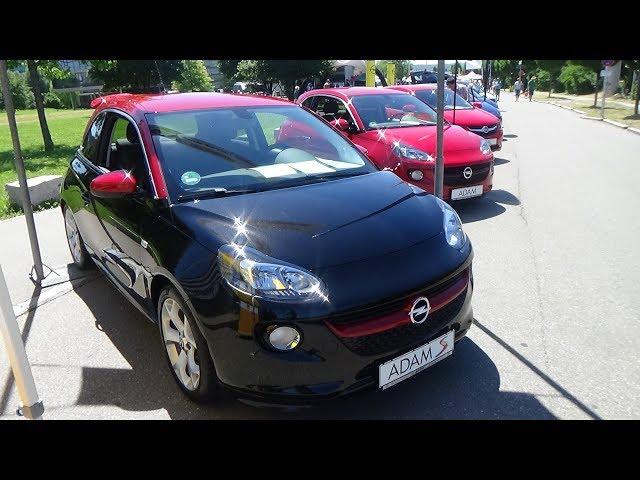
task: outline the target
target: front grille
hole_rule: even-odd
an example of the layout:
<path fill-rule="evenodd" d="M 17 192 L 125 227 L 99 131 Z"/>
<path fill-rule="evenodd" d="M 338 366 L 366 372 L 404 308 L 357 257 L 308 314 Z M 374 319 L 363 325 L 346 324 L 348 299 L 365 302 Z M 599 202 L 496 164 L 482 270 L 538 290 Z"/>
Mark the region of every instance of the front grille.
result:
<path fill-rule="evenodd" d="M 445 167 L 444 172 L 444 185 L 450 185 L 461 186 L 477 184 L 483 182 L 487 177 L 489 173 L 491 165 L 491 161 L 487 163 L 467 166 L 453 167 Z M 469 167 L 473 171 L 469 179 L 464 177 L 464 170 Z"/>
<path fill-rule="evenodd" d="M 420 325 L 411 323 L 379 333 L 358 337 L 339 337 L 346 347 L 358 355 L 365 356 L 379 355 L 402 348 L 416 347 L 437 334 L 459 313 L 466 299 L 467 287 L 455 299 L 443 307 L 429 315 L 426 321 Z"/>
<path fill-rule="evenodd" d="M 385 316 L 394 312 L 404 309 L 408 312 L 413 301 L 420 296 L 425 296 L 429 298 L 445 290 L 458 281 L 462 276 L 466 275 L 466 270 L 462 271 L 450 279 L 438 285 L 400 298 L 370 306 L 354 311 L 350 311 L 346 313 L 335 315 L 327 319 L 331 323 L 337 325 L 342 325 L 355 323 Z"/>
<path fill-rule="evenodd" d="M 490 137 L 495 134 L 496 130 L 498 127 L 497 123 L 496 125 L 491 126 L 487 126 L 487 130 L 486 132 L 482 131 L 484 126 L 472 127 L 468 127 L 469 130 L 474 133 L 481 136 L 486 138 Z"/>

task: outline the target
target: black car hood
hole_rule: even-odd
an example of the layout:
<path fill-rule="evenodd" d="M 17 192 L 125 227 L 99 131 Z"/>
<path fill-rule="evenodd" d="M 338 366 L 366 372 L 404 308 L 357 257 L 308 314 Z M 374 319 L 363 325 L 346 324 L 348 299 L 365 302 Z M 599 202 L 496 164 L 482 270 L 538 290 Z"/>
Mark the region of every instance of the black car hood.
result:
<path fill-rule="evenodd" d="M 174 204 L 172 210 L 177 227 L 215 253 L 222 244 L 234 242 L 252 247 L 269 256 L 312 270 L 358 261 L 405 249 L 442 232 L 442 213 L 434 198 L 404 182 L 391 172 L 376 172 L 370 174 L 308 185 L 255 193 Z"/>

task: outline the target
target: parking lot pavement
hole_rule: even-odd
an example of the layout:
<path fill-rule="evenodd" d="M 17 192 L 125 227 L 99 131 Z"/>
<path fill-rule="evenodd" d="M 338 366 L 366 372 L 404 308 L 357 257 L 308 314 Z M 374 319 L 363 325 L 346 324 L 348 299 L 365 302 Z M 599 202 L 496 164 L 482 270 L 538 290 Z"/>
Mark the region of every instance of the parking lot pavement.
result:
<path fill-rule="evenodd" d="M 99 276 L 19 318 L 38 388 L 45 405 L 45 418 L 223 418 L 388 418 L 392 419 L 471 418 L 587 419 L 640 417 L 640 296 L 637 287 L 640 269 L 638 190 L 640 171 L 637 167 L 640 138 L 612 126 L 580 119 L 575 113 L 544 104 L 513 101 L 506 91 L 500 103 L 504 111 L 505 143 L 496 156 L 494 190 L 482 198 L 456 205 L 474 246 L 474 309 L 476 324 L 448 359 L 386 391 L 366 393 L 295 412 L 252 408 L 230 399 L 208 407 L 196 406 L 179 393 L 163 361 L 156 328 Z M 61 214 L 55 211 L 36 215 L 45 261 L 54 256 L 53 264 L 68 261 Z M 3 352 L 0 348 L 0 414 L 11 419 L 19 402 Z M 28 289 L 20 285 L 18 267 L 7 278 L 15 304 Z M 14 239 L 11 244 L 29 270 L 30 262 L 28 245 Z M 0 261 L 15 257 L 2 248 Z M 21 223 L 15 218 L 10 230 L 19 232 Z M 6 222 L 0 222 L 0 233 L 6 232 Z"/>

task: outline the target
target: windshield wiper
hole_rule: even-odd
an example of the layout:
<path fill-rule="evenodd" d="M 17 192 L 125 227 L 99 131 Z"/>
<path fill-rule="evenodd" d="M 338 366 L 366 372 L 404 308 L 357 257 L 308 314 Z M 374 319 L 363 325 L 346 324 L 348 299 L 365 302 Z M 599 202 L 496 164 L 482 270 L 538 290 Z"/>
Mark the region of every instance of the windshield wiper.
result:
<path fill-rule="evenodd" d="M 208 198 L 217 198 L 256 192 L 260 190 L 255 189 L 233 190 L 229 190 L 225 188 L 216 187 L 209 189 L 205 189 L 185 194 L 180 195 L 176 198 L 178 202 L 184 202 Z"/>

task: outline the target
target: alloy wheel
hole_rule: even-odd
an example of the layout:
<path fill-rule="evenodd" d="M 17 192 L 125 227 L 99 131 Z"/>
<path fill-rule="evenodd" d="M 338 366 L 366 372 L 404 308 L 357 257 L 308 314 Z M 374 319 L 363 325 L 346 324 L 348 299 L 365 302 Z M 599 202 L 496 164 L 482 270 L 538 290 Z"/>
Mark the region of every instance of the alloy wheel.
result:
<path fill-rule="evenodd" d="M 172 298 L 167 298 L 163 303 L 161 311 L 161 325 L 165 347 L 170 362 L 178 379 L 187 390 L 193 391 L 197 389 L 200 381 L 200 369 L 196 341 L 185 313 L 178 302 Z"/>
<path fill-rule="evenodd" d="M 70 251 L 72 255 L 74 261 L 79 265 L 82 261 L 82 245 L 81 247 L 79 232 L 74 218 L 69 208 L 65 208 L 65 220 L 66 234 Z"/>

